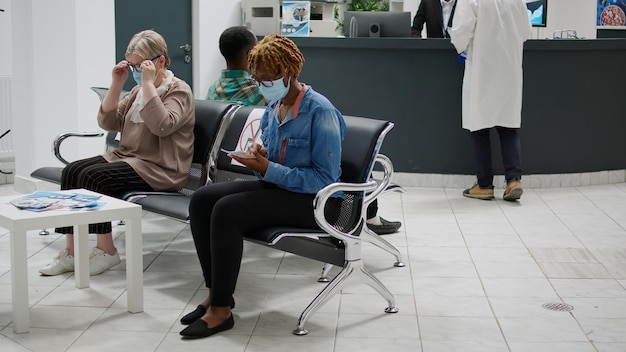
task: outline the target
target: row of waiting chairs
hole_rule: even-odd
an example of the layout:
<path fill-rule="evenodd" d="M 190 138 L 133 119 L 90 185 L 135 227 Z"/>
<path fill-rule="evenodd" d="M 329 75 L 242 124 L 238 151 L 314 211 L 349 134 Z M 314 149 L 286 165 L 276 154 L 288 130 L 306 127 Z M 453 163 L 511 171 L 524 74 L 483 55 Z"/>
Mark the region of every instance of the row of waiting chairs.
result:
<path fill-rule="evenodd" d="M 361 256 L 361 245 L 363 241 L 371 243 L 393 255 L 396 259 L 394 266 L 404 266 L 399 251 L 388 242 L 367 228 L 365 222 L 366 208 L 381 193 L 390 188 L 393 166 L 390 159 L 379 153 L 386 134 L 393 128 L 393 122 L 353 116 L 344 116 L 347 128 L 342 146 L 341 181 L 326 187 L 317 194 L 314 204 L 316 220 L 320 228 L 277 227 L 258 229 L 244 234 L 244 240 L 326 263 L 319 281 L 328 283 L 300 315 L 294 334 L 303 335 L 309 332 L 304 328 L 305 321 L 326 302 L 348 284 L 364 283 L 370 286 L 386 300 L 387 306 L 384 311 L 388 313 L 398 312 L 394 296 L 377 278 L 366 269 Z M 195 100 L 194 152 L 191 170 L 187 186 L 178 192 L 132 192 L 124 196 L 125 200 L 141 204 L 143 209 L 182 221 L 189 221 L 188 207 L 190 198 L 194 191 L 206 183 L 248 179 L 254 177 L 247 168 L 235 164 L 219 149 L 234 150 L 250 115 L 264 107 L 245 107 L 230 103 L 202 100 Z M 346 195 L 338 222 L 330 225 L 324 217 L 324 207 L 327 199 L 339 189 Z M 32 177 L 59 184 L 62 167 L 43 167 L 32 172 Z M 68 137 L 81 136 L 102 136 L 102 133 L 73 133 L 59 135 L 53 144 L 55 155 L 64 163 L 68 163 L 61 155 L 61 142 Z M 330 265 L 342 266 L 341 270 L 331 281 L 327 277 Z M 370 177 L 375 164 L 382 168 L 382 179 L 374 180 Z M 106 139 L 107 149 L 114 148 L 116 144 L 115 135 L 110 133 Z M 106 92 L 106 88 L 91 88 L 102 97 Z"/>

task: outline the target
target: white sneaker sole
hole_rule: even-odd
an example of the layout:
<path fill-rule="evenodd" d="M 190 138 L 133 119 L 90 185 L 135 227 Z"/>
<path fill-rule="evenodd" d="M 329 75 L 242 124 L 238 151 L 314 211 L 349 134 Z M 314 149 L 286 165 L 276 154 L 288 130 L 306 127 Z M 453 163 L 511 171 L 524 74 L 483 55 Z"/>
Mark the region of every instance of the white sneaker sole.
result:
<path fill-rule="evenodd" d="M 90 268 L 90 276 L 93 276 L 98 275 L 120 264 L 122 260 L 118 260 L 118 261 L 106 267 L 91 271 L 91 265 Z"/>

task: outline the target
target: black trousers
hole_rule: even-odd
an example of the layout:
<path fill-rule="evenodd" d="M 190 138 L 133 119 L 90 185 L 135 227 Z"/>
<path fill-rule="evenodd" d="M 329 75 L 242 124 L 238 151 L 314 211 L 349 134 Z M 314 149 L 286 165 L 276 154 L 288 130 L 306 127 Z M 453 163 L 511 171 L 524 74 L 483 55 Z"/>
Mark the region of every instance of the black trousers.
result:
<path fill-rule="evenodd" d="M 367 208 L 366 213 L 366 219 L 368 219 L 368 220 L 373 218 L 376 217 L 378 209 L 378 203 L 377 198 L 371 202 Z"/>
<path fill-rule="evenodd" d="M 63 169 L 61 181 L 61 190 L 81 188 L 86 189 L 116 198 L 120 198 L 126 193 L 130 191 L 153 191 L 153 188 L 142 179 L 135 171 L 132 167 L 125 162 L 115 162 L 109 163 L 101 156 L 93 157 L 76 161 L 69 164 Z M 111 222 L 90 224 L 88 233 L 104 234 L 112 232 Z M 73 227 L 64 227 L 56 228 L 54 232 L 65 234 L 69 234 L 73 233 Z"/>
<path fill-rule="evenodd" d="M 513 180 L 521 180 L 523 171 L 521 165 L 521 147 L 518 128 L 508 128 L 497 126 L 496 130 L 499 136 L 501 149 L 502 158 L 506 182 Z M 490 129 L 477 130 L 479 131 L 470 132 L 471 143 L 473 148 L 474 157 L 476 166 L 476 173 L 479 186 L 483 188 L 493 185 L 494 171 L 493 172 L 490 136 Z"/>
<path fill-rule="evenodd" d="M 191 199 L 189 208 L 190 226 L 206 286 L 211 289 L 210 305 L 222 307 L 230 305 L 237 281 L 241 263 L 243 247 L 243 234 L 251 229 L 274 226 L 317 227 L 313 213 L 313 200 L 316 195 L 291 192 L 280 188 L 273 184 L 262 181 L 235 181 L 210 184 L 195 191 Z M 330 222 L 338 217 L 341 202 L 340 198 L 327 203 L 326 215 Z"/>

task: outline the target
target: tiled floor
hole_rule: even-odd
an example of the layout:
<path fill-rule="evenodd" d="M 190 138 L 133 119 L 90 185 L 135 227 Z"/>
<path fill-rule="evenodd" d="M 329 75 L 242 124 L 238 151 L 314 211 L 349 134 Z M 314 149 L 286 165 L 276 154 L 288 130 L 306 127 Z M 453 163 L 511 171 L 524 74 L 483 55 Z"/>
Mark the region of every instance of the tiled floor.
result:
<path fill-rule="evenodd" d="M 547 189 L 527 189 L 520 203 L 474 200 L 461 197 L 461 189 L 409 188 L 406 194 L 393 193 L 382 195 L 379 212 L 386 218 L 404 222 L 400 232 L 384 237 L 402 251 L 407 267 L 393 268 L 393 257 L 370 245 L 363 248 L 367 265 L 396 296 L 399 314 L 384 314 L 385 301 L 367 286 L 351 286 L 308 320 L 309 335 L 300 338 L 291 334 L 301 310 L 323 285 L 315 281 L 322 264 L 246 243 L 242 271 L 236 292 L 235 329 L 210 338 L 190 341 L 180 339 L 179 317 L 192 309 L 206 296 L 188 225 L 146 213 L 144 217 L 145 312 L 134 315 L 126 311 L 124 264 L 92 279 L 91 289 L 75 289 L 72 275 L 41 277 L 36 272 L 64 246 L 64 239 L 56 234 L 44 237 L 29 232 L 29 273 L 32 332 L 16 335 L 11 328 L 9 240 L 6 230 L 0 228 L 0 351 L 280 351 L 350 352 L 355 351 L 492 352 L 499 351 L 528 352 L 622 352 L 626 351 L 626 184 L 620 184 Z M 550 303 L 564 303 L 574 308 L 570 311 L 554 311 L 542 307 Z M 124 227 L 116 226 L 115 233 L 124 237 Z M 11 188 L 0 187 L 0 194 L 11 194 Z"/>

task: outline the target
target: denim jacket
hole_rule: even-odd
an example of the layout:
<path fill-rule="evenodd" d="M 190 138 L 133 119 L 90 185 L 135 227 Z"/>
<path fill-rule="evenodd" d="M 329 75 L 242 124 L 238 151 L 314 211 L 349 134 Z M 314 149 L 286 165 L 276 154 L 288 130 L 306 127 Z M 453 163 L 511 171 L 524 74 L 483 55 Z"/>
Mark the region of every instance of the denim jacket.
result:
<path fill-rule="evenodd" d="M 341 172 L 340 168 L 342 147 L 342 142 L 346 129 L 342 114 L 322 95 L 316 92 L 309 86 L 302 84 L 303 89 L 293 105 L 291 114 L 281 123 L 278 116 L 278 101 L 273 101 L 268 105 L 261 119 L 260 127 L 262 131 L 261 140 L 268 153 L 269 165 L 264 176 L 256 175 L 265 181 L 273 183 L 286 190 L 301 193 L 314 194 L 324 187 L 340 180 Z"/>

